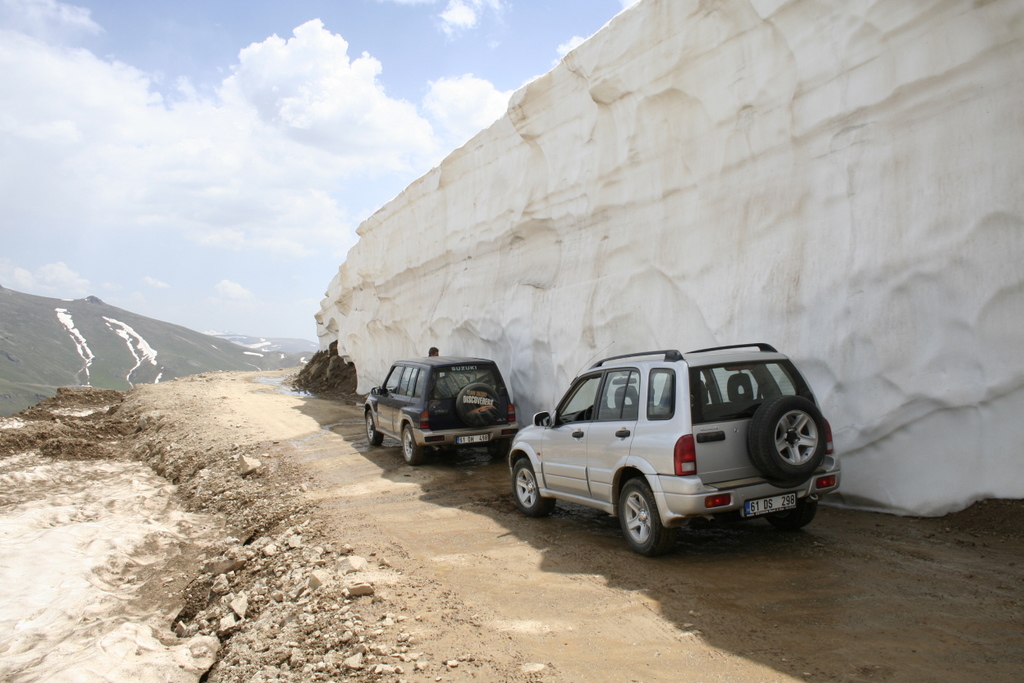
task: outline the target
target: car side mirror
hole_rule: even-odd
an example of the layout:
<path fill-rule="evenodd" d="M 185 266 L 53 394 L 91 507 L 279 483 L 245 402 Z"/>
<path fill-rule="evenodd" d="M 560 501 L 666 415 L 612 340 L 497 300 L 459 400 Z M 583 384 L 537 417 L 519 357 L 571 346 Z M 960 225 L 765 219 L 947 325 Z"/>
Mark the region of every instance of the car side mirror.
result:
<path fill-rule="evenodd" d="M 376 396 L 384 395 L 386 393 L 382 387 L 372 387 L 370 393 L 371 395 Z"/>
<path fill-rule="evenodd" d="M 535 426 L 546 427 L 550 427 L 552 424 L 550 413 L 546 411 L 545 411 L 534 414 L 533 423 Z"/>

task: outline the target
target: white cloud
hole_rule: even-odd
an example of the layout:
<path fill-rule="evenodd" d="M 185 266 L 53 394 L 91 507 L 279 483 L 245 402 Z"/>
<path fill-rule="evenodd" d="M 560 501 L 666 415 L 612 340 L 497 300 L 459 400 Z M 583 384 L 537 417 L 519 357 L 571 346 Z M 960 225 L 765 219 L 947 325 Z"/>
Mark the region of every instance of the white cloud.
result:
<path fill-rule="evenodd" d="M 82 7 L 58 2 L 54 0 L 0 0 L 0 25 L 26 34 L 51 41 L 63 41 L 83 34 L 94 35 L 102 32 L 102 28 L 92 20 L 90 10 Z"/>
<path fill-rule="evenodd" d="M 489 10 L 500 16 L 507 6 L 504 0 L 447 0 L 444 10 L 437 16 L 441 21 L 441 29 L 446 35 L 451 36 L 463 31 L 473 29 L 478 27 L 485 12 Z M 390 2 L 401 5 L 410 5 L 433 4 L 439 0 L 376 0 L 380 3 Z"/>
<path fill-rule="evenodd" d="M 227 280 L 222 280 L 215 286 L 215 290 L 220 298 L 232 301 L 248 301 L 253 299 L 253 293 L 241 285 L 237 283 Z"/>
<path fill-rule="evenodd" d="M 166 289 L 170 287 L 170 285 L 157 279 L 147 276 L 142 279 L 144 284 L 150 287 L 158 289 Z"/>
<path fill-rule="evenodd" d="M 573 36 L 570 40 L 565 43 L 561 44 L 556 48 L 560 58 L 563 58 L 570 52 L 584 42 L 587 39 L 579 36 Z"/>
<path fill-rule="evenodd" d="M 264 250 L 286 258 L 327 250 L 341 255 L 354 241 L 354 219 L 337 202 L 348 178 L 369 178 L 391 173 L 409 174 L 426 170 L 442 150 L 429 122 L 420 117 L 413 104 L 388 97 L 378 79 L 382 64 L 367 54 L 350 61 L 347 42 L 314 20 L 297 28 L 289 41 L 274 36 L 241 51 L 234 73 L 224 81 L 216 100 L 202 98 L 183 80 L 178 101 L 169 104 L 156 94 L 147 75 L 124 64 L 103 60 L 87 51 L 57 47 L 16 31 L 0 31 L 0 178 L 0 205 L 7 223 L 82 234 L 101 229 L 109 238 L 113 232 L 174 231 L 197 243 L 220 248 Z M 59 201 L 54 201 L 54 188 L 60 188 Z"/>
<path fill-rule="evenodd" d="M 57 262 L 43 265 L 33 272 L 15 265 L 6 259 L 0 259 L 0 284 L 17 291 L 63 298 L 71 297 L 75 298 L 89 295 L 91 286 L 88 280 L 82 277 L 62 262 Z"/>
<path fill-rule="evenodd" d="M 347 56 L 348 44 L 342 37 L 326 31 L 319 20 L 313 20 L 294 29 L 294 37 L 286 41 L 275 36 L 241 50 L 239 65 L 232 76 L 225 81 L 222 93 L 226 101 L 251 107 L 263 122 L 298 142 L 331 152 L 363 168 L 392 169 L 406 167 L 410 156 L 430 154 L 436 146 L 429 124 L 419 117 L 413 104 L 389 98 L 377 78 L 382 70 L 381 63 L 366 53 L 353 61 Z"/>
<path fill-rule="evenodd" d="M 446 8 L 439 16 L 442 22 L 442 30 L 450 36 L 462 31 L 476 28 L 479 24 L 483 13 L 488 9 L 499 15 L 505 10 L 502 0 L 449 0 Z"/>
<path fill-rule="evenodd" d="M 430 82 L 430 89 L 423 102 L 424 108 L 443 131 L 446 139 L 454 145 L 460 145 L 488 126 L 505 113 L 512 91 L 498 91 L 489 81 L 467 74 L 460 77 L 443 79 Z"/>
<path fill-rule="evenodd" d="M 477 8 L 461 0 L 451 0 L 446 8 L 440 15 L 446 32 L 451 33 L 458 29 L 469 29 L 474 28 L 477 24 L 478 20 Z"/>

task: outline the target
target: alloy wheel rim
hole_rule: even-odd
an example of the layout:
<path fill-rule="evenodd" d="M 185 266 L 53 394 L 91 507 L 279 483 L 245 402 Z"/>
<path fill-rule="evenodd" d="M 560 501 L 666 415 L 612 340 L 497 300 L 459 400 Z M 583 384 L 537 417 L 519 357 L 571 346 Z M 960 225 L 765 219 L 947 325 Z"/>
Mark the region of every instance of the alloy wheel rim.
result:
<path fill-rule="evenodd" d="M 813 418 L 804 411 L 797 410 L 786 413 L 777 423 L 775 431 L 775 443 L 776 449 L 782 459 L 791 465 L 798 466 L 810 461 L 818 447 L 819 435 L 817 425 Z"/>
<path fill-rule="evenodd" d="M 526 469 L 521 469 L 517 477 L 517 494 L 521 502 L 527 507 L 531 507 L 535 501 L 536 491 L 536 485 L 534 479 Z"/>
<path fill-rule="evenodd" d="M 632 538 L 639 543 L 645 543 L 651 534 L 650 516 L 650 512 L 645 499 L 639 494 L 634 492 L 629 495 L 626 500 L 627 516 L 627 528 Z"/>

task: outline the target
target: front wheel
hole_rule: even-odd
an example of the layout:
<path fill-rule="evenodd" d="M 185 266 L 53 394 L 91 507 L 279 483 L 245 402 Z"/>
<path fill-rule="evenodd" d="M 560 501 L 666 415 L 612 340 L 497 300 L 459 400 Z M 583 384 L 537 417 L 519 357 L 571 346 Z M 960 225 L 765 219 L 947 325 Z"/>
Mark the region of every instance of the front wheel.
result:
<path fill-rule="evenodd" d="M 631 549 L 642 555 L 651 557 L 663 554 L 670 549 L 674 540 L 675 530 L 663 526 L 651 488 L 643 477 L 637 477 L 628 481 L 624 486 L 619 497 L 618 512 L 621 529 Z"/>
<path fill-rule="evenodd" d="M 416 466 L 422 464 L 425 459 L 424 447 L 417 444 L 412 429 L 409 425 L 404 425 L 402 433 L 402 451 L 405 462 L 411 466 Z"/>
<path fill-rule="evenodd" d="M 376 430 L 372 414 L 372 410 L 367 410 L 365 414 L 365 425 L 367 438 L 371 446 L 379 446 L 383 443 L 384 435 Z"/>
<path fill-rule="evenodd" d="M 777 529 L 788 531 L 796 531 L 808 525 L 815 517 L 818 505 L 818 501 L 808 501 L 804 498 L 797 501 L 797 507 L 789 510 L 768 514 L 765 519 Z"/>
<path fill-rule="evenodd" d="M 524 457 L 517 460 L 513 468 L 513 494 L 517 508 L 525 515 L 532 517 L 541 517 L 549 515 L 553 510 L 556 503 L 555 499 L 540 496 L 536 475 L 528 458 Z"/>

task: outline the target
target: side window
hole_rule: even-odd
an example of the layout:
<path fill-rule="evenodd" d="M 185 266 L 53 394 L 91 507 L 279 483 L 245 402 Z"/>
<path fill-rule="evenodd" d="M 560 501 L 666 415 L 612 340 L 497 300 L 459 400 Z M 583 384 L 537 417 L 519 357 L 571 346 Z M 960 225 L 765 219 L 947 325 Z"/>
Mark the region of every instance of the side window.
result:
<path fill-rule="evenodd" d="M 406 369 L 406 370 L 402 378 L 398 391 L 399 394 L 405 396 L 412 396 L 412 389 L 415 387 L 416 379 L 419 373 L 419 369 L 410 367 Z"/>
<path fill-rule="evenodd" d="M 413 391 L 412 396 L 416 398 L 422 398 L 425 393 L 426 382 L 429 374 L 427 370 L 420 369 L 417 380 L 415 383 L 415 387 Z"/>
<path fill-rule="evenodd" d="M 394 393 L 399 386 L 405 368 L 401 366 L 394 366 L 385 383 L 385 387 L 389 393 Z"/>
<path fill-rule="evenodd" d="M 594 406 L 602 375 L 598 374 L 587 378 L 577 384 L 563 400 L 557 414 L 558 420 L 561 423 L 588 421 L 593 418 Z"/>
<path fill-rule="evenodd" d="M 647 411 L 648 420 L 664 420 L 674 418 L 675 398 L 675 372 L 670 369 L 654 369 L 650 372 Z"/>
<path fill-rule="evenodd" d="M 601 394 L 598 410 L 598 420 L 637 420 L 639 413 L 639 372 L 627 369 L 608 372 Z"/>

